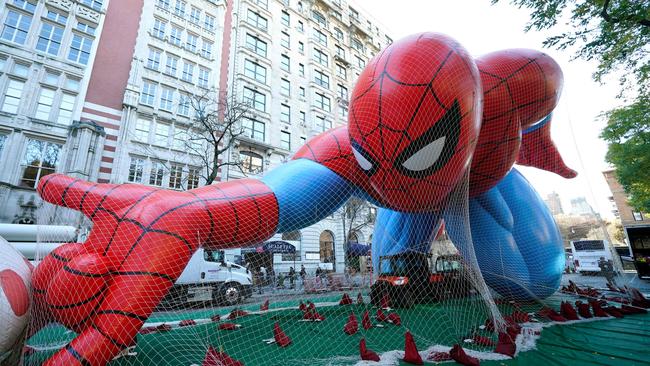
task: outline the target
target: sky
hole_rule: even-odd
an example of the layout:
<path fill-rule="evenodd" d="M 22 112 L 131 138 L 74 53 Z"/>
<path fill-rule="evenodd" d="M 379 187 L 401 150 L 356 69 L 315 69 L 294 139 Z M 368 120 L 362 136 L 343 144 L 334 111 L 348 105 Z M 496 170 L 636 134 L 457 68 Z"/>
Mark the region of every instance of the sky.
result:
<path fill-rule="evenodd" d="M 551 173 L 532 168 L 519 167 L 544 199 L 553 190 L 561 195 L 564 212 L 570 211 L 570 198 L 585 197 L 592 207 L 605 218 L 613 219 L 611 203 L 607 200 L 611 193 L 601 173 L 610 166 L 604 161 L 608 145 L 597 136 L 607 122 L 598 116 L 603 112 L 623 104 L 616 96 L 619 90 L 618 83 L 615 77 L 606 78 L 604 85 L 592 80 L 591 75 L 596 69 L 596 63 L 582 60 L 571 60 L 575 50 L 559 50 L 543 48 L 542 42 L 549 36 L 555 35 L 568 28 L 567 24 L 560 24 L 550 31 L 524 33 L 524 28 L 529 20 L 528 9 L 519 9 L 504 0 L 494 6 L 487 0 L 355 0 L 356 5 L 381 23 L 395 41 L 410 34 L 431 31 L 446 34 L 459 41 L 472 55 L 477 56 L 505 48 L 529 48 L 542 50 L 555 59 L 564 71 L 564 86 L 560 102 L 554 113 L 552 129 L 552 136 L 567 165 L 578 172 L 578 177 L 568 180 Z"/>

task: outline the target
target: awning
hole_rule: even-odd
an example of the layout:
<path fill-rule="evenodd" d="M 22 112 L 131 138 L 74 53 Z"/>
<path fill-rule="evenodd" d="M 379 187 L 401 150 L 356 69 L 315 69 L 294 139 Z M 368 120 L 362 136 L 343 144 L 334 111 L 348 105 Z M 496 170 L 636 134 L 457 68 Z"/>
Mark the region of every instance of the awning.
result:
<path fill-rule="evenodd" d="M 348 254 L 351 255 L 362 256 L 366 256 L 370 255 L 370 252 L 371 248 L 369 244 L 365 244 L 353 242 L 349 243 L 348 244 Z"/>
<path fill-rule="evenodd" d="M 294 245 L 284 241 L 272 241 L 264 243 L 262 246 L 255 247 L 241 248 L 241 254 L 254 253 L 273 253 L 284 254 L 295 253 L 296 249 Z"/>

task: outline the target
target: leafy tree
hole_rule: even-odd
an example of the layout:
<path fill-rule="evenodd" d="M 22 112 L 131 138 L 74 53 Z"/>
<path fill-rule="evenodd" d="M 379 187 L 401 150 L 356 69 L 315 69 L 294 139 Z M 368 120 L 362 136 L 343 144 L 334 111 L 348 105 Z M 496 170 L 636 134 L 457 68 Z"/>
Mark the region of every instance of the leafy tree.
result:
<path fill-rule="evenodd" d="M 609 143 L 609 148 L 605 159 L 616 167 L 617 178 L 629 196 L 629 204 L 638 211 L 650 212 L 650 97 L 646 95 L 640 97 L 630 105 L 612 110 L 604 114 L 608 121 L 607 125 L 601 133 L 601 137 Z"/>
<path fill-rule="evenodd" d="M 624 90 L 634 86 L 642 94 L 647 92 L 650 82 L 650 0 L 543 0 L 509 0 L 513 5 L 531 10 L 531 20 L 526 27 L 526 32 L 532 29 L 539 30 L 554 28 L 562 19 L 567 19 L 567 25 L 560 34 L 547 38 L 543 45 L 560 49 L 577 48 L 576 58 L 598 61 L 599 65 L 593 76 L 596 81 L 601 81 L 602 77 L 615 70 L 625 70 L 619 81 Z M 501 0 L 492 0 L 493 5 Z"/>

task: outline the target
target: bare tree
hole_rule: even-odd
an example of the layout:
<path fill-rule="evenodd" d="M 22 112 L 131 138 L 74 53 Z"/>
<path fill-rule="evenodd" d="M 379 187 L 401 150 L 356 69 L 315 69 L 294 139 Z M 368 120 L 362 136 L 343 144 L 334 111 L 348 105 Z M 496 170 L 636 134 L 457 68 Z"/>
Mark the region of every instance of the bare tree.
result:
<path fill-rule="evenodd" d="M 343 230 L 344 238 L 345 263 L 346 267 L 349 265 L 350 259 L 348 253 L 351 238 L 360 230 L 375 223 L 376 208 L 367 201 L 356 197 L 351 197 L 337 212 L 338 217 L 341 221 Z"/>
<path fill-rule="evenodd" d="M 212 184 L 216 179 L 222 167 L 227 166 L 235 166 L 241 168 L 241 162 L 222 157 L 232 148 L 237 138 L 246 132 L 245 121 L 252 117 L 250 107 L 248 103 L 237 101 L 235 97 L 222 94 L 215 90 L 210 90 L 200 95 L 192 95 L 189 99 L 190 107 L 194 113 L 194 125 L 186 144 L 187 149 L 201 158 L 206 173 L 204 177 L 206 185 Z"/>

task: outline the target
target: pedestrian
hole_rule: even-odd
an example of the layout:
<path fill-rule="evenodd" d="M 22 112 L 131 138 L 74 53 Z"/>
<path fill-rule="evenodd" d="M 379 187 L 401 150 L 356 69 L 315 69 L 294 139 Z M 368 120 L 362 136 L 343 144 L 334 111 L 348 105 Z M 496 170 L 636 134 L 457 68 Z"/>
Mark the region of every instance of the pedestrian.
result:
<path fill-rule="evenodd" d="M 303 282 L 304 282 L 306 275 L 306 270 L 304 266 L 305 265 L 301 265 L 300 276 Z"/>
<path fill-rule="evenodd" d="M 613 262 L 610 260 L 606 260 L 602 255 L 598 261 L 598 265 L 602 274 L 606 279 L 607 280 L 607 284 L 614 287 L 617 287 L 615 280 L 615 274 L 613 268 Z"/>
<path fill-rule="evenodd" d="M 292 267 L 290 267 L 288 275 L 289 277 L 290 284 L 290 288 L 293 289 L 295 288 L 295 282 L 294 284 L 295 279 L 295 275 L 296 273 L 294 268 Z"/>

